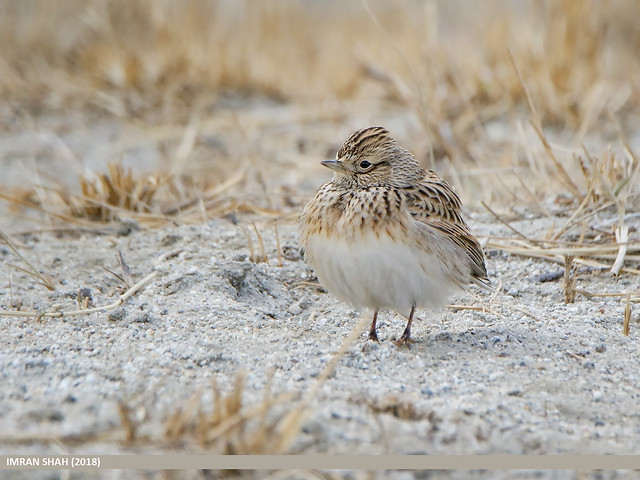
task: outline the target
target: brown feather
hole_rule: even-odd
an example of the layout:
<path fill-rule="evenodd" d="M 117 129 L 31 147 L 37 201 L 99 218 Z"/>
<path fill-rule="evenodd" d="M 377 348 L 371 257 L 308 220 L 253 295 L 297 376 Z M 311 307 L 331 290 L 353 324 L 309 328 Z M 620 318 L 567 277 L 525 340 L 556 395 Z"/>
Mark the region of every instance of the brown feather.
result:
<path fill-rule="evenodd" d="M 461 201 L 450 185 L 434 172 L 429 170 L 422 181 L 403 190 L 407 207 L 414 219 L 447 235 L 449 239 L 464 250 L 471 261 L 472 275 L 482 281 L 488 282 L 484 253 L 481 246 L 463 219 L 461 213 Z"/>

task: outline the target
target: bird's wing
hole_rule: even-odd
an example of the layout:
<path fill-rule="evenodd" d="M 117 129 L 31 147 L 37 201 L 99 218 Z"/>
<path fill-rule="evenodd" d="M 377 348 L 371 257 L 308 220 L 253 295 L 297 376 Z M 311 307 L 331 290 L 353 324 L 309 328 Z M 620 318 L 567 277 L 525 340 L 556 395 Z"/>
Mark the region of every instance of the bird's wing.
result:
<path fill-rule="evenodd" d="M 403 189 L 407 207 L 414 219 L 443 233 L 454 243 L 464 250 L 471 261 L 472 275 L 483 282 L 488 281 L 484 254 L 480 244 L 467 225 L 462 217 L 461 211 L 462 205 L 460 199 L 451 186 L 434 172 L 429 170 L 421 181 L 409 187 Z"/>

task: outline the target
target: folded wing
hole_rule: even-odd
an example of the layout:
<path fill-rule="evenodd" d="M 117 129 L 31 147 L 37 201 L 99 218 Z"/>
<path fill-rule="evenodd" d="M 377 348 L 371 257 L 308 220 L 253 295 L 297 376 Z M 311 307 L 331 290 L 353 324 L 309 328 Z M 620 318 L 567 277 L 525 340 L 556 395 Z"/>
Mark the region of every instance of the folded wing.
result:
<path fill-rule="evenodd" d="M 482 247 L 465 222 L 461 214 L 462 203 L 449 184 L 434 172 L 429 170 L 422 181 L 404 189 L 407 206 L 414 219 L 445 234 L 450 240 L 464 250 L 470 259 L 471 271 L 472 276 L 483 284 L 489 283 Z"/>

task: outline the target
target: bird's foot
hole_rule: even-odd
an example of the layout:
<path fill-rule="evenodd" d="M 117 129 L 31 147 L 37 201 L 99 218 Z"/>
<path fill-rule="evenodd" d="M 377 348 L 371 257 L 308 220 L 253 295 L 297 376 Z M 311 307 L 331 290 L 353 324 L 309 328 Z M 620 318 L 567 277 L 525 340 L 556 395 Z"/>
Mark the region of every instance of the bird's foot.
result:
<path fill-rule="evenodd" d="M 399 347 L 405 346 L 409 349 L 410 349 L 412 344 L 416 342 L 409 336 L 411 335 L 405 335 L 403 332 L 403 335 L 398 339 L 394 341 L 395 345 Z"/>

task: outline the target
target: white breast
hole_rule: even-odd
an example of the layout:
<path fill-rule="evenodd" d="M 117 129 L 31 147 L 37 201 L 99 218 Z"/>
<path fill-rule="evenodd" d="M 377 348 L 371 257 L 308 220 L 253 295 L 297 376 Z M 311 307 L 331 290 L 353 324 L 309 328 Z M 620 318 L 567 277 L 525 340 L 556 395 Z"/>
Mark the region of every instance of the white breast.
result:
<path fill-rule="evenodd" d="M 364 307 L 376 309 L 392 309 L 408 315 L 412 305 L 437 307 L 445 305 L 450 295 L 460 288 L 458 283 L 452 281 L 451 263 L 424 250 L 394 241 L 386 235 L 377 236 L 371 233 L 354 240 L 341 240 L 319 234 L 309 236 L 306 246 L 305 256 L 321 283 L 331 294 L 359 308 Z M 444 248 L 439 248 L 440 257 Z"/>

